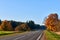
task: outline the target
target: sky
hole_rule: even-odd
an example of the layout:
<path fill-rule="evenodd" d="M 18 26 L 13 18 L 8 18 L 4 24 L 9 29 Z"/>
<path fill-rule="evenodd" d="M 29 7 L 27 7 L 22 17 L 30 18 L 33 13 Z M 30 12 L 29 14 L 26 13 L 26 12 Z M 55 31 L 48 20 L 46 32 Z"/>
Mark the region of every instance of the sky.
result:
<path fill-rule="evenodd" d="M 3 20 L 12 20 L 25 22 L 31 20 L 32 20 L 37 24 L 43 24 L 45 17 L 46 17 L 50 14 L 53 13 L 57 13 L 60 17 L 60 0 L 0 0 L 0 19 Z"/>

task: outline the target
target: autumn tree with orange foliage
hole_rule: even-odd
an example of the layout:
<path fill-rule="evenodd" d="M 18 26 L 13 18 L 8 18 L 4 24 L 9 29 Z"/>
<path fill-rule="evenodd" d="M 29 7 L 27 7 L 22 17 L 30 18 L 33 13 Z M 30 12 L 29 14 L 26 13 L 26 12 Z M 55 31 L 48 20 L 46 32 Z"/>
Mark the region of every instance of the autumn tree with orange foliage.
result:
<path fill-rule="evenodd" d="M 56 14 L 51 14 L 46 18 L 45 23 L 46 26 L 48 30 L 55 31 L 60 31 L 60 23 L 58 17 L 59 16 L 55 13 Z"/>
<path fill-rule="evenodd" d="M 23 23 L 25 24 L 22 24 L 16 27 L 15 30 L 16 31 L 29 31 L 30 29 L 27 24 Z"/>
<path fill-rule="evenodd" d="M 10 23 L 10 21 L 9 23 L 6 19 L 5 22 L 4 20 L 0 26 L 0 30 L 5 31 L 12 31 L 13 29 Z"/>

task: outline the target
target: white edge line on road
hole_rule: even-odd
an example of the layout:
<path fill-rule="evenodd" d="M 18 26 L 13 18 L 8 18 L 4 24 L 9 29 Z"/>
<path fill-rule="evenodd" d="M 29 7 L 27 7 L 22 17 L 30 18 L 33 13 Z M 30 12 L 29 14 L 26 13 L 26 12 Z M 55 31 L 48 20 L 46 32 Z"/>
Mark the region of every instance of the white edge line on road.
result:
<path fill-rule="evenodd" d="M 40 40 L 42 36 L 43 33 L 43 31 L 37 39 L 38 40 Z"/>

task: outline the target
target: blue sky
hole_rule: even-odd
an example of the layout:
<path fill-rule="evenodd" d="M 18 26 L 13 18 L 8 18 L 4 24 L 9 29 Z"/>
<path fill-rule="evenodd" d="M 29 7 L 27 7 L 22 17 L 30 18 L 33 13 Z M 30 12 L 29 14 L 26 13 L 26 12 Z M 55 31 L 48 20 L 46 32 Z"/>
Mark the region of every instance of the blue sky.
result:
<path fill-rule="evenodd" d="M 57 13 L 60 17 L 60 0 L 0 0 L 0 19 L 2 20 L 6 20 L 4 19 L 9 20 L 21 21 L 25 22 L 26 21 L 32 20 L 36 22 L 34 23 L 41 24 L 42 24 L 44 20 L 45 16 L 46 17 L 51 13 Z"/>

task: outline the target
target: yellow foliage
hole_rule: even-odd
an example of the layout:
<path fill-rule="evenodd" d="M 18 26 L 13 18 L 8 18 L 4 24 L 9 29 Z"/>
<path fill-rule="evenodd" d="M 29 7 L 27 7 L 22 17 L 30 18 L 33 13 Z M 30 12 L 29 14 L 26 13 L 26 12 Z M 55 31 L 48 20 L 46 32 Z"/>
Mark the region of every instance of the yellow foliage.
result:
<path fill-rule="evenodd" d="M 9 23 L 6 19 L 5 21 L 3 21 L 0 27 L 0 30 L 9 31 L 13 30 L 12 25 L 11 27 L 10 21 Z"/>
<path fill-rule="evenodd" d="M 55 31 L 60 31 L 60 20 L 58 19 L 58 15 L 56 14 L 50 14 L 48 17 L 47 19 L 46 17 L 45 24 L 48 30 Z"/>

